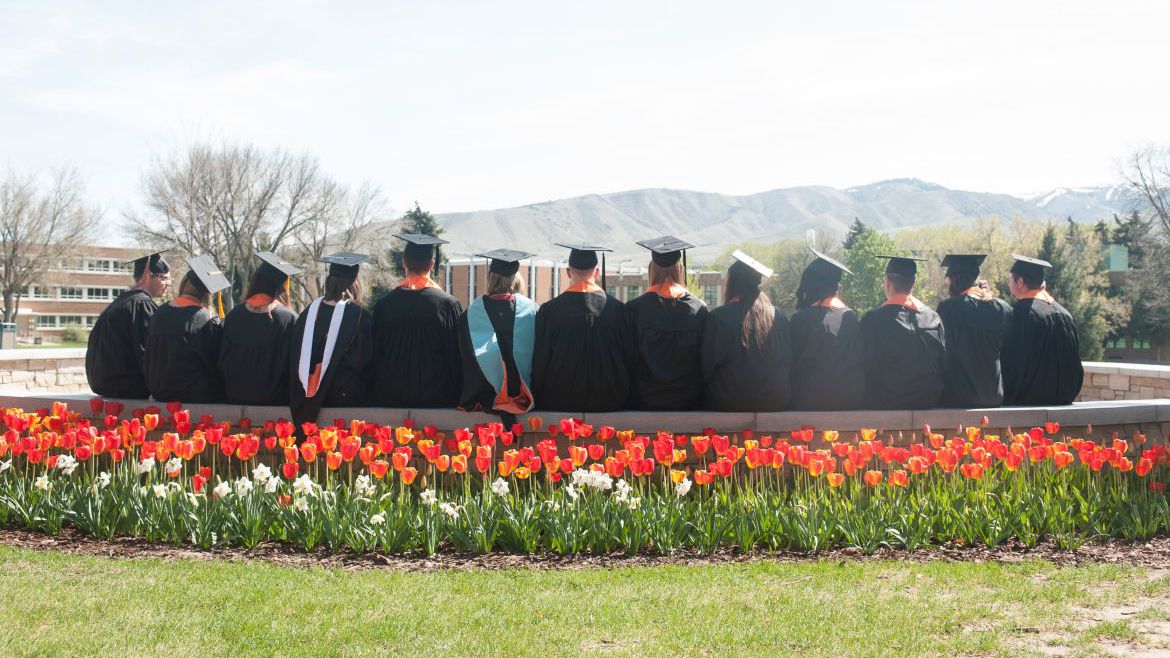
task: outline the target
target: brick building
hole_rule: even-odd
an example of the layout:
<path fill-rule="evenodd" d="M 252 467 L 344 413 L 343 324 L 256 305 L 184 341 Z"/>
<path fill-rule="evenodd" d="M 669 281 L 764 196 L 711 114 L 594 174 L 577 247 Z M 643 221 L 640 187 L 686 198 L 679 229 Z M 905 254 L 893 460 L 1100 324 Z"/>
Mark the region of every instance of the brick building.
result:
<path fill-rule="evenodd" d="M 140 254 L 142 250 L 111 247 L 89 247 L 83 255 L 54 264 L 42 281 L 30 286 L 21 299 L 16 320 L 18 338 L 48 341 L 58 340 L 63 330 L 72 327 L 88 331 L 104 308 L 132 284 L 132 266 L 121 263 Z"/>

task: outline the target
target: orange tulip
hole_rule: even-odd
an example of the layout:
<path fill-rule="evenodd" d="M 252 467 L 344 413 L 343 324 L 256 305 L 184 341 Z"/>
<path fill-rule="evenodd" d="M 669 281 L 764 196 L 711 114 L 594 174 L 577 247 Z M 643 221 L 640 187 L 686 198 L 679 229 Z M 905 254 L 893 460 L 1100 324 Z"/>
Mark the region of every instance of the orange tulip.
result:
<path fill-rule="evenodd" d="M 860 430 L 862 441 L 871 441 L 875 438 L 877 433 L 877 429 L 871 428 L 863 428 Z"/>
<path fill-rule="evenodd" d="M 818 477 L 825 471 L 825 466 L 823 462 L 819 460 L 810 461 L 808 465 L 808 472 L 813 478 Z"/>
<path fill-rule="evenodd" d="M 466 473 L 468 461 L 468 456 L 461 454 L 451 457 L 451 470 L 458 474 L 462 474 Z"/>
<path fill-rule="evenodd" d="M 883 479 L 883 474 L 879 471 L 871 470 L 864 473 L 863 480 L 867 486 L 874 487 L 880 484 Z"/>
<path fill-rule="evenodd" d="M 406 467 L 401 473 L 401 478 L 405 485 L 409 485 L 414 482 L 418 474 L 417 468 L 412 467 Z"/>
<path fill-rule="evenodd" d="M 581 467 L 587 460 L 588 456 L 588 452 L 586 448 L 578 445 L 570 445 L 568 449 L 570 459 L 575 467 Z"/>
<path fill-rule="evenodd" d="M 527 420 L 530 429 L 534 432 L 540 431 L 542 428 L 544 423 L 542 418 L 539 416 L 529 416 Z"/>
<path fill-rule="evenodd" d="M 839 432 L 835 430 L 824 430 L 822 433 L 822 439 L 826 442 L 833 442 L 838 440 L 839 436 Z"/>
<path fill-rule="evenodd" d="M 516 468 L 513 472 L 516 478 L 521 479 L 526 479 L 530 476 L 532 471 L 526 466 L 521 466 Z"/>
<path fill-rule="evenodd" d="M 145 414 L 143 417 L 143 424 L 148 432 L 152 431 L 158 427 L 159 421 L 159 414 Z"/>
<path fill-rule="evenodd" d="M 342 462 L 342 457 L 340 452 L 326 452 L 326 463 L 329 470 L 338 470 Z"/>
<path fill-rule="evenodd" d="M 371 462 L 368 466 L 371 474 L 378 479 L 382 479 L 386 476 L 389 469 L 389 463 L 384 460 L 379 459 Z M 405 481 L 405 472 L 402 477 Z"/>
<path fill-rule="evenodd" d="M 830 486 L 830 487 L 835 488 L 840 487 L 844 481 L 845 477 L 842 473 L 830 473 L 826 475 L 826 479 Z"/>
<path fill-rule="evenodd" d="M 316 444 L 306 442 L 301 445 L 300 450 L 301 456 L 305 461 L 310 463 L 314 462 L 317 456 L 317 448 Z"/>
<path fill-rule="evenodd" d="M 892 486 L 904 487 L 908 485 L 908 473 L 904 470 L 896 470 L 890 473 L 889 481 L 889 485 Z"/>
<path fill-rule="evenodd" d="M 685 470 L 671 469 L 670 471 L 671 481 L 676 484 L 680 483 L 687 478 L 687 471 Z"/>
<path fill-rule="evenodd" d="M 434 462 L 437 469 L 441 472 L 445 473 L 449 469 L 450 463 L 450 455 L 441 455 Z"/>
<path fill-rule="evenodd" d="M 1074 458 L 1073 454 L 1066 451 L 1054 452 L 1053 457 L 1053 461 L 1058 470 L 1066 467 L 1071 464 Z"/>
<path fill-rule="evenodd" d="M 959 467 L 960 473 L 965 477 L 969 479 L 980 480 L 984 472 L 984 468 L 981 464 L 973 463 L 967 463 L 969 464 L 964 464 Z"/>
<path fill-rule="evenodd" d="M 1139 460 L 1134 470 L 1137 475 L 1143 477 L 1151 471 L 1153 466 L 1153 461 L 1147 457 L 1141 457 Z"/>

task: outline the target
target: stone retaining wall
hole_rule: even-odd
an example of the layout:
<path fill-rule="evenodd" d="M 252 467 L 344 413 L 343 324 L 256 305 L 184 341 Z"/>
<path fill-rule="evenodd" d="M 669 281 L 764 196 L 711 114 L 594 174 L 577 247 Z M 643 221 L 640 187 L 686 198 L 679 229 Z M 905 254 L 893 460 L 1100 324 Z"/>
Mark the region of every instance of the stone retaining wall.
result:
<path fill-rule="evenodd" d="M 1078 400 L 1086 401 L 1097 400 L 1133 400 L 1159 398 L 1170 398 L 1170 366 L 1147 365 L 1110 362 L 1084 362 L 1085 380 Z"/>
<path fill-rule="evenodd" d="M 51 348 L 31 349 L 0 349 L 0 388 L 7 390 L 43 391 L 67 393 L 88 392 L 89 388 L 85 371 L 85 348 Z"/>

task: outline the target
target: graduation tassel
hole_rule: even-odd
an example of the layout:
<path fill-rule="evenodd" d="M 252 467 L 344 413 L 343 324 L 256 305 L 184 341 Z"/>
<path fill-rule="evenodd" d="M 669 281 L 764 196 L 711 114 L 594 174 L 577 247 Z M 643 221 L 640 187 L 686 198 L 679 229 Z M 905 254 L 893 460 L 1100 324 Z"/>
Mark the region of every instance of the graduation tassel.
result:
<path fill-rule="evenodd" d="M 602 282 L 602 288 L 607 291 L 606 276 L 606 269 L 605 252 L 602 252 L 601 256 L 602 264 L 601 276 Z"/>
<path fill-rule="evenodd" d="M 223 307 L 222 291 L 216 293 L 217 295 L 217 306 L 219 318 L 222 320 L 225 315 Z"/>
<path fill-rule="evenodd" d="M 683 288 L 687 287 L 688 275 L 687 257 L 686 250 L 683 250 L 682 256 L 683 260 L 684 267 L 683 276 Z"/>
<path fill-rule="evenodd" d="M 286 277 L 284 282 L 285 302 L 290 308 L 292 307 L 291 298 L 290 283 L 291 279 L 290 277 Z"/>

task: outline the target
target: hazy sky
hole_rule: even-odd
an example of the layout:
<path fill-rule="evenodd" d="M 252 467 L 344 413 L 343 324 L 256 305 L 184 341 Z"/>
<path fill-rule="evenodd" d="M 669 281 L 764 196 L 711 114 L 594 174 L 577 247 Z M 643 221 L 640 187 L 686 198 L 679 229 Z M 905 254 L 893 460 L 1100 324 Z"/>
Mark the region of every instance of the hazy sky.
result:
<path fill-rule="evenodd" d="M 138 198 L 140 173 L 153 157 L 199 139 L 241 140 L 317 153 L 328 172 L 345 182 L 376 181 L 399 210 L 416 200 L 434 211 L 487 209 L 590 193 L 649 187 L 670 187 L 740 194 L 804 184 L 855 185 L 892 177 L 918 177 L 954 188 L 1024 194 L 1054 187 L 1115 183 L 1117 161 L 1136 145 L 1170 141 L 1170 3 L 1111 0 L 1044 2 L 681 2 L 252 2 L 246 9 L 229 2 L 0 2 L 0 163 L 27 170 L 74 164 L 87 176 L 95 199 L 115 218 Z"/>

